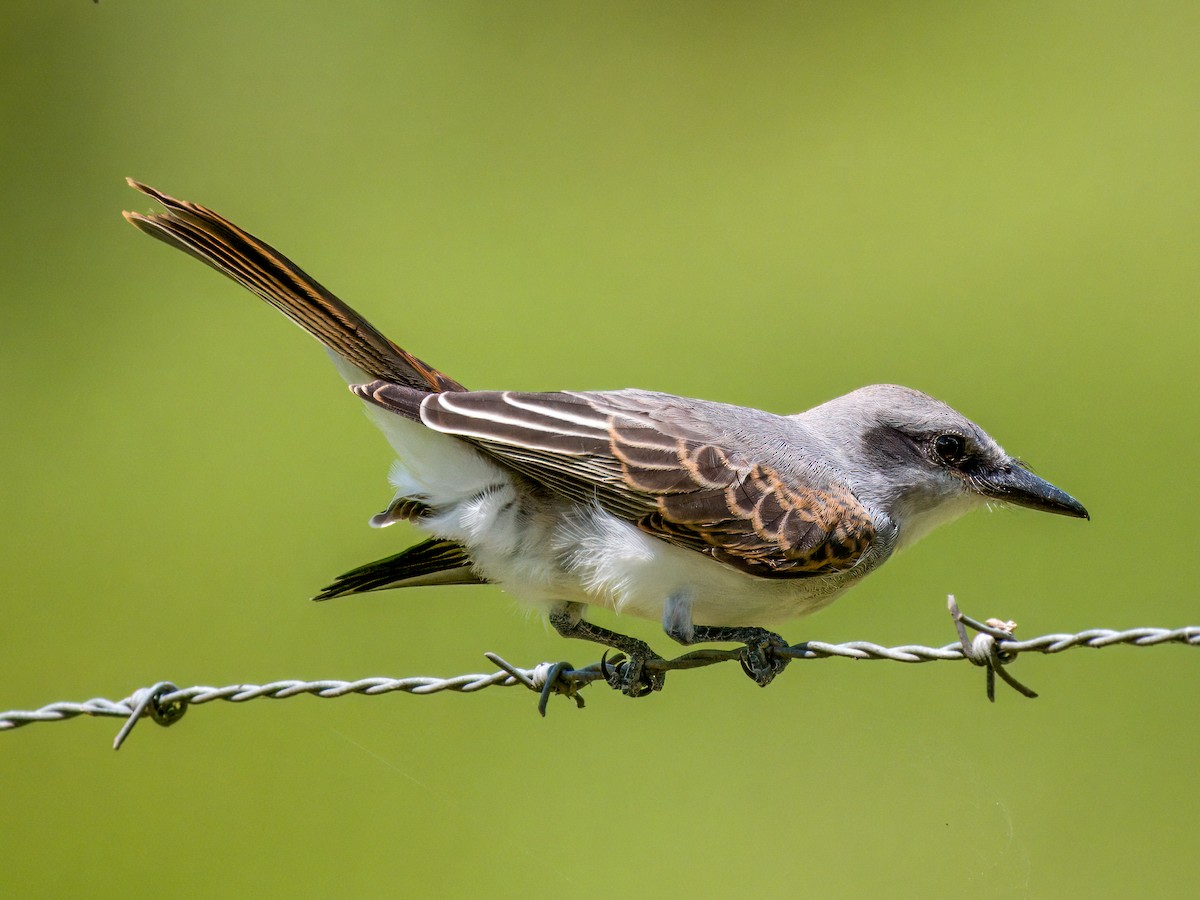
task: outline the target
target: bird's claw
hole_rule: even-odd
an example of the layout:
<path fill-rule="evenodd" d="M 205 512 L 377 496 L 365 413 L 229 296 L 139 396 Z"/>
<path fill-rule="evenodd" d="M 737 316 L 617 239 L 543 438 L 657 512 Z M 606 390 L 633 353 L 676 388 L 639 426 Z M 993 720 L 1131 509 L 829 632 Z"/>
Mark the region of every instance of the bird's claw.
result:
<path fill-rule="evenodd" d="M 771 634 L 749 643 L 742 650 L 739 660 L 744 673 L 760 686 L 766 686 L 784 669 L 791 660 L 791 656 L 776 652 L 788 646 L 784 640 L 777 635 Z"/>
<path fill-rule="evenodd" d="M 665 681 L 665 672 L 658 670 L 647 670 L 646 663 L 655 660 L 661 660 L 660 656 L 650 653 L 644 656 L 633 654 L 629 655 L 618 653 L 610 666 L 608 662 L 607 651 L 603 654 L 600 664 L 601 672 L 608 684 L 613 688 L 630 697 L 643 697 L 650 693 L 661 690 Z"/>

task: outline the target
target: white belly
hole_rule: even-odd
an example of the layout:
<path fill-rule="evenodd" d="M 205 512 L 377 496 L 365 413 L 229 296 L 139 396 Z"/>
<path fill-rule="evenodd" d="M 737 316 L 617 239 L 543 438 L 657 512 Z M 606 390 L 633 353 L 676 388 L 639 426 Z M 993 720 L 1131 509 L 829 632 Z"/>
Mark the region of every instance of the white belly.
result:
<path fill-rule="evenodd" d="M 512 481 L 443 507 L 438 514 L 419 524 L 437 536 L 457 541 L 467 548 L 478 572 L 489 581 L 501 585 L 523 603 L 544 612 L 565 601 L 581 602 L 652 620 L 662 620 L 668 601 L 689 606 L 692 625 L 770 625 L 811 613 L 832 601 L 850 584 L 847 576 L 782 579 L 756 578 L 696 552 L 673 546 L 594 506 L 586 506 L 564 499 L 531 496 Z"/>

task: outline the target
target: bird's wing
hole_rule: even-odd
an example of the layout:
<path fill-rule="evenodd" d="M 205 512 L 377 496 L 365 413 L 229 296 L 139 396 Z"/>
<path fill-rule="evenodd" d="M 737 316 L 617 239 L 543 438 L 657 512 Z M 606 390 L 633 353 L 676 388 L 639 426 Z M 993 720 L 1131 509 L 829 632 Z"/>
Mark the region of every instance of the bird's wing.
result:
<path fill-rule="evenodd" d="M 482 450 L 535 483 L 579 502 L 595 503 L 657 537 L 761 577 L 799 577 L 832 573 L 852 568 L 871 547 L 875 532 L 871 516 L 845 484 L 831 477 L 787 478 L 763 460 L 750 458 L 705 422 L 685 416 L 687 400 L 618 392 L 566 393 L 485 392 L 434 393 L 422 401 L 421 420 L 430 428 L 471 441 Z M 411 398 L 384 381 L 353 388 L 365 400 L 410 415 Z"/>

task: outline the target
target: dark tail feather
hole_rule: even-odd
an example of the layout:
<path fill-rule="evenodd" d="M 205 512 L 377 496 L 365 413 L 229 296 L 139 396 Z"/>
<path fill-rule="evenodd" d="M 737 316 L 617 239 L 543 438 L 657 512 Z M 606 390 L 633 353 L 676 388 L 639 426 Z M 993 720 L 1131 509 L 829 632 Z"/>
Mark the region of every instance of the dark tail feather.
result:
<path fill-rule="evenodd" d="M 355 312 L 278 251 L 217 214 L 200 205 L 176 199 L 128 178 L 129 185 L 162 203 L 167 212 L 144 215 L 126 211 L 123 216 L 138 229 L 197 258 L 236 281 L 284 313 L 337 354 L 374 377 L 427 392 L 462 391 L 464 386 L 395 345 Z"/>
<path fill-rule="evenodd" d="M 316 602 L 352 594 L 392 588 L 431 585 L 467 584 L 488 583 L 475 574 L 471 568 L 471 560 L 462 546 L 452 541 L 433 538 L 393 556 L 370 563 L 343 574 L 313 598 Z"/>

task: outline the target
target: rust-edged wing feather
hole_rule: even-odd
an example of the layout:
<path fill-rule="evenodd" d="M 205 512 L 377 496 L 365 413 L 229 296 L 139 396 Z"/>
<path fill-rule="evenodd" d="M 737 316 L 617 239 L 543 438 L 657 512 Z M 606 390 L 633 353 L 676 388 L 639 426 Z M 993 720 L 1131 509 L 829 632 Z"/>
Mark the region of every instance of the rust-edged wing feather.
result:
<path fill-rule="evenodd" d="M 357 313 L 273 247 L 201 205 L 177 199 L 128 178 L 129 185 L 163 204 L 166 212 L 145 214 L 125 211 L 124 217 L 141 231 L 191 255 L 246 287 L 320 340 L 325 346 L 372 376 L 423 391 L 463 391 L 461 384 L 391 342 Z"/>
<path fill-rule="evenodd" d="M 562 393 L 466 392 L 432 395 L 423 400 L 419 413 L 426 426 L 470 441 L 501 462 L 550 490 L 581 502 L 596 502 L 613 514 L 634 522 L 647 533 L 760 577 L 800 577 L 835 573 L 853 567 L 870 548 L 876 533 L 870 514 L 842 482 L 830 477 L 786 477 L 762 459 L 751 458 L 740 441 L 703 419 L 688 417 L 686 399 L 622 392 Z M 382 382 L 353 388 L 363 399 L 412 417 L 412 397 Z"/>

